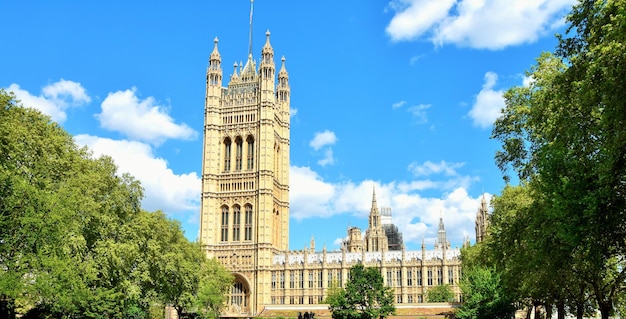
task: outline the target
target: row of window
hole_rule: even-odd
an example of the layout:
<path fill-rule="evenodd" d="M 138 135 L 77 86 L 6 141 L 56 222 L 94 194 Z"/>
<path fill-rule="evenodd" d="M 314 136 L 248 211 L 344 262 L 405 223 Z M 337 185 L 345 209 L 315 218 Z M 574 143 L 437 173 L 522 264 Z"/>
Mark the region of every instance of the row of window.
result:
<path fill-rule="evenodd" d="M 234 163 L 235 163 L 234 170 L 237 171 L 241 171 L 243 163 L 244 156 L 243 151 L 243 140 L 240 136 L 236 137 L 234 142 L 235 146 L 235 150 Z M 246 138 L 247 147 L 246 150 L 246 169 L 250 170 L 254 169 L 254 139 L 251 135 Z M 232 153 L 232 140 L 228 137 L 224 139 L 224 171 L 227 172 L 231 171 Z"/>
<path fill-rule="evenodd" d="M 271 304 L 285 304 L 285 301 L 288 300 L 290 304 L 304 304 L 304 300 L 308 300 L 308 304 L 318 304 L 322 302 L 324 296 L 319 295 L 315 296 L 310 296 L 306 297 L 302 296 L 291 296 L 287 297 L 283 296 L 271 296 Z M 415 302 L 420 303 L 424 303 L 424 296 L 421 294 L 414 295 L 412 294 L 406 294 L 406 303 L 413 303 Z M 402 295 L 396 295 L 396 303 L 399 304 L 403 303 Z"/>
<path fill-rule="evenodd" d="M 251 181 L 240 182 L 220 183 L 220 191 L 232 191 L 249 190 L 253 190 L 255 189 L 255 185 L 254 181 L 250 180 Z"/>
<path fill-rule="evenodd" d="M 288 288 L 305 288 L 304 270 L 294 270 L 289 272 L 289 283 Z M 406 287 L 423 286 L 422 269 L 407 269 L 407 278 Z M 426 286 L 440 285 L 444 284 L 441 267 L 436 267 L 436 277 L 433 268 L 427 268 Z M 308 270 L 308 284 L 307 288 L 322 288 L 323 278 L 323 270 Z M 403 286 L 402 277 L 402 273 L 400 269 L 388 270 L 386 274 L 387 286 L 392 287 L 399 287 Z M 327 269 L 327 287 L 331 287 L 333 284 L 337 284 L 341 287 L 343 284 L 342 271 L 339 269 Z M 271 285 L 272 289 L 282 289 L 286 288 L 285 283 L 285 272 L 281 271 L 274 271 L 272 274 L 272 280 Z M 458 283 L 458 275 L 452 267 L 448 269 L 447 284 L 453 285 Z M 349 280 L 349 271 L 347 280 Z"/>
<path fill-rule="evenodd" d="M 223 123 L 223 124 L 244 123 L 251 122 L 255 122 L 256 120 L 256 114 L 254 113 L 247 113 L 249 114 L 234 115 L 224 116 L 222 117 Z"/>
<path fill-rule="evenodd" d="M 241 223 L 241 207 L 238 205 L 233 205 L 232 209 L 232 213 L 227 205 L 222 206 L 221 225 L 221 241 L 224 242 L 232 241 L 234 242 L 241 241 L 241 230 L 243 229 L 244 234 L 243 239 L 245 241 L 252 241 L 252 232 L 253 216 L 252 205 L 246 204 L 244 207 L 244 224 Z"/>

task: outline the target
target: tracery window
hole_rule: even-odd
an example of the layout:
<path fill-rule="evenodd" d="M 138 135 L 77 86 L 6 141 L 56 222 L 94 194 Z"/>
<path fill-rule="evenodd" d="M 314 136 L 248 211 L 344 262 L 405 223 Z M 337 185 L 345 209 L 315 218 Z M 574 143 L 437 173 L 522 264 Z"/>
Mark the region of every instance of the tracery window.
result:
<path fill-rule="evenodd" d="M 228 172 L 229 171 L 230 171 L 231 151 L 231 140 L 230 138 L 226 138 L 224 141 L 224 171 Z"/>
<path fill-rule="evenodd" d="M 252 206 L 248 204 L 248 205 L 245 206 L 245 221 L 244 240 L 248 241 L 252 240 L 252 227 L 253 219 Z"/>
<path fill-rule="evenodd" d="M 248 147 L 247 152 L 247 169 L 250 170 L 254 169 L 254 139 L 252 136 L 248 136 L 247 139 L 247 143 Z"/>
<path fill-rule="evenodd" d="M 228 226 L 229 210 L 227 206 L 222 206 L 221 225 L 221 241 L 225 242 L 228 241 Z"/>
<path fill-rule="evenodd" d="M 241 213 L 240 206 L 236 205 L 234 206 L 233 207 L 233 241 L 239 241 L 240 239 L 240 225 Z"/>
<path fill-rule="evenodd" d="M 238 171 L 242 170 L 243 150 L 243 145 L 241 137 L 237 137 L 235 140 L 236 148 L 235 166 L 235 170 Z"/>

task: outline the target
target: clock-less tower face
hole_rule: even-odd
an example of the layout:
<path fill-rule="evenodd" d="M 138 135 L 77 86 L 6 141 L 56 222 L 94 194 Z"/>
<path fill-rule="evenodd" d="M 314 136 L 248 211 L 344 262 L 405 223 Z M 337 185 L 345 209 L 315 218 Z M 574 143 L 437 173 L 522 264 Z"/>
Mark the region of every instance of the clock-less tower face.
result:
<path fill-rule="evenodd" d="M 250 53 L 245 64 L 235 64 L 226 87 L 222 87 L 222 67 L 216 39 L 207 70 L 205 108 L 204 144 L 202 168 L 202 193 L 200 238 L 209 258 L 216 258 L 235 274 L 236 282 L 231 291 L 228 310 L 231 315 L 240 316 L 255 314 L 257 305 L 266 303 L 263 292 L 269 289 L 270 272 L 262 270 L 271 267 L 274 253 L 288 250 L 289 216 L 289 114 L 290 90 L 283 57 L 281 70 L 277 74 L 268 31 L 258 64 Z"/>

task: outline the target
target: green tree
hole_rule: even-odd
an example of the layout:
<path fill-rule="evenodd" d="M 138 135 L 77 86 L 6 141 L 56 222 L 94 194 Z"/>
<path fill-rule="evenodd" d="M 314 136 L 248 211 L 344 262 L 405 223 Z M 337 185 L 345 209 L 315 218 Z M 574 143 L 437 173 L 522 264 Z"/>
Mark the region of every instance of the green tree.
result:
<path fill-rule="evenodd" d="M 345 289 L 339 289 L 332 292 L 327 298 L 333 319 L 360 319 L 383 318 L 395 313 L 394 298 L 392 288 L 384 286 L 383 279 L 379 269 L 371 267 L 366 269 L 362 264 L 357 264 L 352 267 L 350 271 L 350 278 L 346 283 Z"/>
<path fill-rule="evenodd" d="M 227 294 L 233 283 L 234 278 L 232 274 L 215 259 L 209 259 L 201 264 L 201 277 L 195 302 L 195 306 L 197 310 L 197 314 L 203 318 L 219 318 L 221 311 L 226 304 Z"/>
<path fill-rule="evenodd" d="M 470 269 L 464 269 L 464 275 L 460 285 L 464 296 L 464 303 L 456 310 L 455 317 L 462 319 L 508 319 L 513 317 L 515 310 L 512 299 L 507 295 L 497 272 L 492 268 L 478 266 Z"/>
<path fill-rule="evenodd" d="M 173 304 L 182 311 L 195 312 L 206 317 L 216 316 L 223 302 L 225 293 L 232 280 L 229 273 L 215 261 L 207 261 L 203 251 L 199 244 L 189 242 L 185 237 L 179 223 L 168 219 L 163 212 L 145 212 L 139 207 L 143 191 L 138 181 L 126 174 L 119 174 L 115 163 L 108 157 L 93 158 L 88 149 L 78 147 L 70 135 L 47 117 L 36 110 L 22 107 L 12 94 L 0 89 L 0 303 L 7 305 L 26 317 L 87 318 L 145 318 L 168 304 Z M 9 317 L 9 310 L 2 306 L 0 317 Z"/>
<path fill-rule="evenodd" d="M 535 246 L 552 251 L 550 263 L 542 268 L 547 275 L 566 274 L 565 279 L 548 290 L 559 298 L 567 297 L 566 287 L 578 282 L 579 291 L 591 290 L 603 319 L 611 314 L 616 296 L 623 292 L 626 270 L 621 261 L 626 253 L 626 132 L 623 128 L 626 121 L 626 65 L 626 0 L 582 0 L 573 9 L 568 19 L 573 36 L 561 38 L 555 55 L 543 54 L 529 74 L 532 80 L 530 86 L 510 89 L 506 96 L 506 105 L 501 118 L 496 121 L 494 137 L 502 141 L 503 150 L 496 155 L 498 166 L 505 171 L 511 166 L 523 181 L 527 181 L 538 196 L 541 214 L 533 214 L 533 221 L 548 226 L 550 232 L 538 232 Z"/>
<path fill-rule="evenodd" d="M 435 286 L 427 290 L 427 302 L 454 302 L 454 293 L 450 285 L 447 284 Z"/>

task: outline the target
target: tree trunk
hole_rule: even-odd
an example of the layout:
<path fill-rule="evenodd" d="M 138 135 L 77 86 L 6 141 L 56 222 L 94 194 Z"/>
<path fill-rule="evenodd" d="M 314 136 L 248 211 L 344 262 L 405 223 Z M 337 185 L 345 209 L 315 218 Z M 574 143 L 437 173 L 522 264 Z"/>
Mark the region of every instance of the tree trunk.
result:
<path fill-rule="evenodd" d="M 579 319 L 583 319 L 584 311 L 584 304 L 580 302 L 576 304 L 576 318 Z"/>
<path fill-rule="evenodd" d="M 561 301 L 559 302 L 558 302 L 556 306 L 557 306 L 557 318 L 560 319 L 565 319 L 565 306 L 563 302 Z"/>
<path fill-rule="evenodd" d="M 609 319 L 609 316 L 612 309 L 612 307 L 610 303 L 601 303 L 603 304 L 599 304 L 599 309 L 601 314 L 601 318 L 604 319 Z"/>
<path fill-rule="evenodd" d="M 553 310 L 552 305 L 544 304 L 545 311 L 546 315 L 545 318 L 548 319 L 552 318 L 552 314 Z"/>

